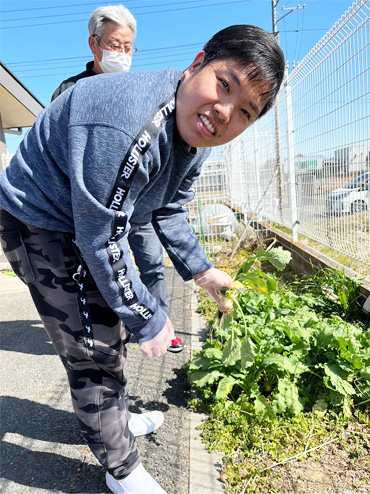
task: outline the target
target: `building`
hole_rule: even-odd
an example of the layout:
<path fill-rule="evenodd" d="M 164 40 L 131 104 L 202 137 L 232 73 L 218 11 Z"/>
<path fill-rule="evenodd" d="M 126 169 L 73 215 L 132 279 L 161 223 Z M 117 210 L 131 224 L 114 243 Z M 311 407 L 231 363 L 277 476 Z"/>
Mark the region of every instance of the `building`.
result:
<path fill-rule="evenodd" d="M 6 144 L 5 133 L 11 134 L 22 135 L 22 129 L 31 127 L 35 121 L 38 114 L 43 110 L 44 106 L 10 70 L 0 61 L 0 159 L 0 172 L 9 164 L 9 156 Z M 5 256 L 3 255 L 0 246 L 0 262 L 6 261 Z"/>
<path fill-rule="evenodd" d="M 334 154 L 334 160 L 340 167 L 343 173 L 353 173 L 362 172 L 366 170 L 366 151 L 365 146 L 348 146 L 343 148 L 336 150 Z"/>
<path fill-rule="evenodd" d="M 37 116 L 42 110 L 44 106 L 16 76 L 8 69 L 4 63 L 0 62 L 0 155 L 8 154 L 5 136 L 6 133 L 19 135 L 23 134 L 21 129 L 31 127 L 35 121 Z"/>

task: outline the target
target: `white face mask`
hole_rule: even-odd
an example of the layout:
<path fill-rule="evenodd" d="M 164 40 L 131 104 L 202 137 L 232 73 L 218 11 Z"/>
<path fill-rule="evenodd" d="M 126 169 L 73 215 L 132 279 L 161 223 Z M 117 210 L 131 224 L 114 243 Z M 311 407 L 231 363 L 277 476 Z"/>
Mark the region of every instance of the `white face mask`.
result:
<path fill-rule="evenodd" d="M 106 73 L 125 72 L 129 71 L 131 65 L 132 57 L 124 52 L 120 52 L 105 50 L 99 47 L 103 54 L 102 61 L 98 62 L 103 72 Z"/>

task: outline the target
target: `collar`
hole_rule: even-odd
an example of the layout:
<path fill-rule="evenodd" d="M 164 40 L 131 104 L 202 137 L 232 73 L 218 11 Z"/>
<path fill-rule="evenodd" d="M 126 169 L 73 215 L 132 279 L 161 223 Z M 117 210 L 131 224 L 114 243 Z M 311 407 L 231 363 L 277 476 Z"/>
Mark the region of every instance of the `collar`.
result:
<path fill-rule="evenodd" d="M 90 76 L 97 75 L 96 72 L 93 71 L 94 61 L 91 61 L 86 64 L 86 69 L 87 77 Z"/>

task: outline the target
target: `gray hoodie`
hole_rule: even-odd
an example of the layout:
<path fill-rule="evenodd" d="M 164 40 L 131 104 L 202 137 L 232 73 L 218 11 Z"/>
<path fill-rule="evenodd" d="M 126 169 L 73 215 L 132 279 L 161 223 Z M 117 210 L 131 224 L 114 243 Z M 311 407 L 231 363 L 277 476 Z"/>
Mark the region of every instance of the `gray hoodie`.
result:
<path fill-rule="evenodd" d="M 162 243 L 180 275 L 186 280 L 212 267 L 187 221 L 188 213 L 183 206 L 193 198 L 192 184 L 200 174 L 202 164 L 211 152 L 207 148 L 190 149 L 179 139 L 176 129 L 174 96 L 182 73 L 172 68 L 158 72 L 133 72 L 121 74 L 106 74 L 81 80 L 62 94 L 38 116 L 37 121 L 24 138 L 9 166 L 0 176 L 0 204 L 21 221 L 40 228 L 74 234 L 81 253 L 104 298 L 140 343 L 152 339 L 165 325 L 166 316 L 141 282 L 133 266 L 127 242 L 130 221 L 139 224 L 151 221 Z"/>

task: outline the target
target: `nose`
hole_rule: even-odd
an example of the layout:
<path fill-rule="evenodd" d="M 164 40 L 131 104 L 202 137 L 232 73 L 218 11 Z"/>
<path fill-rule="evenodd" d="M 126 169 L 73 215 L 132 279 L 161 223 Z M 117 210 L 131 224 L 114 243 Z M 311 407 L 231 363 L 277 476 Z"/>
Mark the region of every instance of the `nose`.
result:
<path fill-rule="evenodd" d="M 220 120 L 224 123 L 228 123 L 230 120 L 232 112 L 232 104 L 230 103 L 216 103 L 214 106 L 214 110 Z"/>

